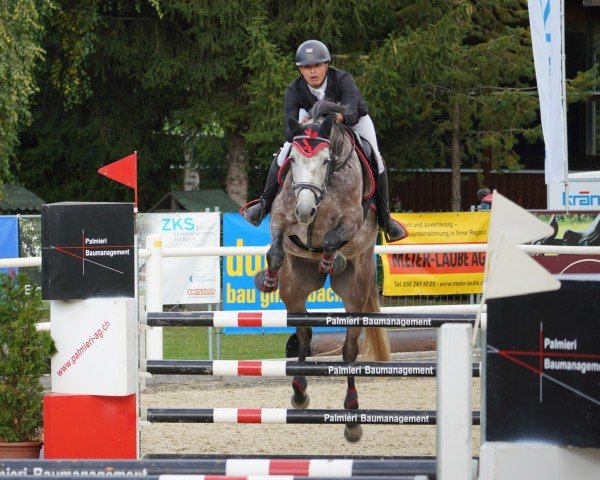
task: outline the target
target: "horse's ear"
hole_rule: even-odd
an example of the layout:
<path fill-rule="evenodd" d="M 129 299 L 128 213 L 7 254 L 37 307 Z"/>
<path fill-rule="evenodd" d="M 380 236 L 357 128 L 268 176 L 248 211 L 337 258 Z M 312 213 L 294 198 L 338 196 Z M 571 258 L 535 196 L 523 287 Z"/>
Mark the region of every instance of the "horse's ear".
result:
<path fill-rule="evenodd" d="M 319 129 L 320 136 L 321 136 L 325 138 L 330 138 L 332 129 L 333 122 L 333 118 L 332 115 L 328 115 L 322 123 Z"/>
<path fill-rule="evenodd" d="M 304 126 L 294 118 L 292 117 L 288 117 L 288 125 L 293 136 L 297 136 L 296 135 L 304 130 Z"/>

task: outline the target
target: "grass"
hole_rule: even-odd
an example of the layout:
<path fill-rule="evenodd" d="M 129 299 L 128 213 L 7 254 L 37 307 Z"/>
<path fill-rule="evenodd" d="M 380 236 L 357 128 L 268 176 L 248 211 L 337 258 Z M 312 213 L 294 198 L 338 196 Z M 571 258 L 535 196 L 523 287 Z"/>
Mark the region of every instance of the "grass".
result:
<path fill-rule="evenodd" d="M 220 334 L 221 344 L 221 352 L 220 359 L 229 360 L 239 360 L 285 358 L 285 346 L 290 334 L 260 334 L 226 335 Z M 163 333 L 164 359 L 209 359 L 208 340 L 208 328 L 192 327 L 165 327 Z M 214 335 L 213 346 L 213 355 L 216 360 L 216 335 Z"/>

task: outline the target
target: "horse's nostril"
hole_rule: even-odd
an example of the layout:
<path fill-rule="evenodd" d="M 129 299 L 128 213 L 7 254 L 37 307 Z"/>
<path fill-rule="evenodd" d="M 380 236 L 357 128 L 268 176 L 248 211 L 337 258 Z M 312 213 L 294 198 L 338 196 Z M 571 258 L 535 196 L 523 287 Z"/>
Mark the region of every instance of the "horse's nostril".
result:
<path fill-rule="evenodd" d="M 315 209 L 317 208 L 312 208 L 311 211 L 310 215 L 311 217 L 315 215 L 317 210 Z"/>

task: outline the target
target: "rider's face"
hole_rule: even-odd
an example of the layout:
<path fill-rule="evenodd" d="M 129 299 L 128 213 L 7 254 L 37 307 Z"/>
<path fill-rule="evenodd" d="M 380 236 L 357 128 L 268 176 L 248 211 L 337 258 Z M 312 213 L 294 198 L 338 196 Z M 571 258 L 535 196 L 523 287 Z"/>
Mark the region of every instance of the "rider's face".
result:
<path fill-rule="evenodd" d="M 311 87 L 315 88 L 319 88 L 323 83 L 325 79 L 328 67 L 328 63 L 320 63 L 316 64 L 306 65 L 299 67 L 299 70 L 304 79 Z"/>

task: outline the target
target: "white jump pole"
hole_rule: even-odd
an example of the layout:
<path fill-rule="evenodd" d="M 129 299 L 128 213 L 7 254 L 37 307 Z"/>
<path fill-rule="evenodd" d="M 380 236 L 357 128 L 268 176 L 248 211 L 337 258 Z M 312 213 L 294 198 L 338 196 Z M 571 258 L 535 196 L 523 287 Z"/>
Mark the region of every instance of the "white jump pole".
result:
<path fill-rule="evenodd" d="M 162 263 L 163 259 L 162 248 L 162 240 L 160 236 L 155 234 L 151 234 L 146 237 L 146 248 L 150 251 L 150 255 L 146 261 L 146 312 L 162 312 L 163 308 L 162 297 Z M 146 334 L 146 355 L 148 359 L 154 359 L 158 360 L 163 359 L 163 331 L 162 327 L 152 327 Z"/>
<path fill-rule="evenodd" d="M 446 323 L 439 328 L 437 340 L 437 480 L 471 480 L 473 476 L 472 455 L 472 349 L 471 344 L 472 326 L 468 324 L 454 324 Z"/>

